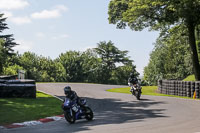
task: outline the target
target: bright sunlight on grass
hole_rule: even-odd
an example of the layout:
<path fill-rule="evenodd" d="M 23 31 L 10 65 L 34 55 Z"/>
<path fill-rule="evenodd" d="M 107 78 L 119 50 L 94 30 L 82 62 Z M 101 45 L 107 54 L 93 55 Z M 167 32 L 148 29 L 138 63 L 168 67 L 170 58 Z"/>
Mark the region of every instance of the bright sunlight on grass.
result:
<path fill-rule="evenodd" d="M 159 93 L 156 93 L 157 87 L 158 86 L 143 86 L 142 89 L 142 94 L 145 95 L 156 95 Z M 130 93 L 131 95 L 130 91 L 130 87 L 125 87 L 127 88 L 115 88 L 107 90 L 107 91 L 112 92 L 126 93 Z"/>
<path fill-rule="evenodd" d="M 157 88 L 158 90 L 157 86 L 142 86 L 142 95 L 146 95 L 159 96 L 163 96 L 176 97 L 181 98 L 192 99 L 188 97 L 182 97 L 173 95 L 169 95 L 158 93 L 157 92 Z M 127 88 L 117 88 L 109 89 L 106 91 L 113 92 L 122 93 L 126 93 L 131 94 L 130 91 L 130 87 L 125 87 Z"/>
<path fill-rule="evenodd" d="M 41 92 L 37 92 L 37 97 L 36 99 L 26 98 L 1 98 L 0 101 L 0 125 L 10 124 L 11 123 L 18 122 L 22 122 L 31 120 L 35 120 L 46 117 L 51 116 L 63 114 L 62 113 L 61 104 L 63 103 L 59 100 L 49 95 L 45 94 Z"/>

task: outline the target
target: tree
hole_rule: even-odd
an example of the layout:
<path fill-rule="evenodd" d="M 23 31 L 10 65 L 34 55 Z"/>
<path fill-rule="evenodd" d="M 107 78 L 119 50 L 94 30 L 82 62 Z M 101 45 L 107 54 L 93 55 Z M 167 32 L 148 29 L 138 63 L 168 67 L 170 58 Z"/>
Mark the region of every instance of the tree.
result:
<path fill-rule="evenodd" d="M 24 68 L 26 72 L 25 77 L 29 79 L 33 79 L 37 81 L 41 81 L 41 74 L 39 70 L 38 69 L 39 64 L 39 60 L 38 56 L 34 53 L 29 52 L 25 52 L 23 55 L 19 55 L 18 60 L 18 65 L 23 67 Z"/>
<path fill-rule="evenodd" d="M 170 29 L 167 33 L 161 37 L 159 37 L 154 45 L 154 48 L 150 55 L 149 64 L 145 67 L 144 72 L 144 80 L 148 82 L 151 86 L 151 84 L 155 85 L 157 84 L 157 80 L 164 78 L 165 79 L 177 79 L 181 80 L 192 73 L 193 71 L 192 72 L 191 60 L 187 59 L 192 57 L 190 57 L 188 41 L 185 41 L 186 39 L 184 27 L 175 27 Z"/>
<path fill-rule="evenodd" d="M 3 65 L 5 62 L 5 58 L 6 60 L 5 55 L 4 42 L 1 38 L 0 41 L 0 75 L 2 73 L 3 69 Z"/>
<path fill-rule="evenodd" d="M 97 43 L 98 46 L 95 49 L 97 53 L 101 59 L 103 64 L 102 69 L 103 70 L 102 75 L 102 80 L 104 83 L 108 83 L 111 77 L 112 69 L 113 71 L 116 67 L 116 63 L 120 63 L 127 64 L 131 62 L 132 62 L 127 55 L 128 53 L 128 51 L 122 51 L 118 49 L 118 48 L 113 45 L 115 44 L 110 41 L 108 43 L 104 41 Z"/>
<path fill-rule="evenodd" d="M 130 73 L 134 73 L 137 77 L 138 79 L 139 74 L 136 70 L 136 66 L 131 63 L 121 66 L 119 66 L 114 70 L 112 72 L 111 82 L 112 84 L 127 85 L 128 79 L 130 75 Z"/>
<path fill-rule="evenodd" d="M 101 73 L 102 69 L 101 70 L 102 64 L 102 63 L 101 59 L 99 59 L 95 50 L 93 49 L 88 49 L 82 53 L 81 56 L 83 63 L 82 67 L 83 75 L 84 82 L 97 83 L 103 83 L 101 82 L 102 77 Z"/>
<path fill-rule="evenodd" d="M 127 57 L 128 51 L 122 51 L 118 49 L 118 48 L 113 45 L 115 44 L 111 42 L 113 41 L 109 41 L 108 43 L 104 41 L 102 41 L 97 44 L 98 45 L 95 49 L 97 53 L 108 68 L 109 69 L 111 70 L 116 67 L 116 63 L 121 63 L 125 64 L 130 62 L 128 55 Z"/>
<path fill-rule="evenodd" d="M 38 71 L 40 72 L 41 76 L 41 82 L 62 82 L 67 80 L 65 80 L 66 76 L 66 73 L 64 68 L 62 64 L 59 62 L 55 60 L 52 60 L 52 59 L 41 56 L 37 57 L 38 59 L 38 66 L 36 66 Z"/>
<path fill-rule="evenodd" d="M 108 10 L 109 18 L 109 23 L 116 24 L 117 24 L 117 28 L 124 28 L 128 25 L 132 30 L 137 30 L 135 31 L 141 30 L 145 28 L 150 27 L 151 29 L 158 30 L 158 29 L 163 30 L 170 28 L 177 25 L 184 24 L 187 29 L 188 34 L 187 35 L 188 37 L 191 50 L 191 54 L 194 70 L 194 72 L 196 80 L 200 80 L 200 69 L 198 56 L 196 46 L 195 29 L 200 22 L 200 0 L 112 0 L 109 4 L 109 12 Z"/>
<path fill-rule="evenodd" d="M 20 66 L 15 64 L 15 65 L 10 66 L 6 67 L 3 68 L 3 74 L 6 75 L 17 75 L 18 74 L 18 70 L 22 70 L 24 69 Z"/>
<path fill-rule="evenodd" d="M 1 55 L 0 56 L 4 57 L 2 58 L 0 57 L 1 59 L 0 64 L 1 62 L 0 69 L 0 75 L 3 71 L 3 66 L 5 63 L 6 58 L 14 54 L 14 52 L 13 54 L 14 50 L 12 48 L 17 45 L 15 42 L 12 41 L 14 41 L 13 36 L 12 34 L 8 35 L 0 35 L 0 41 L 1 39 L 0 46 L 0 51 Z M 0 14 L 0 33 L 4 32 L 3 31 L 3 30 L 8 29 L 7 24 L 5 22 L 6 18 L 3 18 L 3 14 Z"/>
<path fill-rule="evenodd" d="M 83 73 L 84 73 L 82 69 L 83 69 L 83 61 L 81 57 L 81 53 L 76 51 L 69 51 L 65 53 L 61 53 L 57 59 L 57 61 L 58 61 L 62 64 L 66 71 L 66 80 L 69 82 L 79 82 L 83 81 Z"/>

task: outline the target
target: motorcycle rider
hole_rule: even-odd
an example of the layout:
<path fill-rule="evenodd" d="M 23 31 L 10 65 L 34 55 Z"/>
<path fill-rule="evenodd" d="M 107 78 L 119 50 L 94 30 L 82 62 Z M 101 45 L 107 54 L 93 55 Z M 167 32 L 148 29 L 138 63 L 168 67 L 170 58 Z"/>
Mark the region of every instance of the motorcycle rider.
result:
<path fill-rule="evenodd" d="M 128 79 L 128 84 L 130 87 L 132 83 L 134 87 L 131 87 L 130 93 L 131 92 L 135 93 L 134 92 L 134 88 L 136 88 L 138 83 L 138 80 L 135 74 L 134 73 L 130 73 L 130 77 Z M 140 87 L 139 89 L 141 89 Z"/>
<path fill-rule="evenodd" d="M 64 91 L 66 98 L 67 98 L 73 101 L 76 100 L 77 100 L 77 104 L 82 107 L 84 107 L 84 106 L 81 101 L 81 100 L 80 96 L 79 98 L 76 92 L 71 90 L 71 87 L 70 86 L 66 86 L 64 89 Z"/>

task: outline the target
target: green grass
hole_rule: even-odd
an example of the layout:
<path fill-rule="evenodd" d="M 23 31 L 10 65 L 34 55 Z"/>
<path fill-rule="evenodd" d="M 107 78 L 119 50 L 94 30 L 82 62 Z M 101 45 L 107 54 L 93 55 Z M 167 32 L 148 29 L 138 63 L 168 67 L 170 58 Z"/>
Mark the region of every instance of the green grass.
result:
<path fill-rule="evenodd" d="M 184 81 L 195 81 L 195 76 L 194 75 L 190 75 L 183 80 Z"/>
<path fill-rule="evenodd" d="M 22 122 L 26 121 L 35 120 L 46 117 L 51 116 L 63 114 L 62 113 L 61 104 L 63 103 L 59 100 L 49 95 L 45 94 L 41 92 L 37 92 L 37 97 L 36 99 L 26 98 L 1 98 L 0 101 L 0 125 L 3 125 L 13 123 Z"/>
<path fill-rule="evenodd" d="M 143 86 L 142 89 L 142 94 L 145 95 L 159 95 L 159 93 L 156 93 L 157 87 L 158 86 Z M 128 93 L 131 94 L 130 89 L 130 87 L 125 87 L 127 88 L 117 88 L 109 89 L 106 91 L 113 92 L 124 93 Z"/>
<path fill-rule="evenodd" d="M 157 86 L 142 86 L 142 95 L 147 95 L 158 96 L 162 96 L 175 97 L 179 98 L 192 99 L 188 97 L 174 96 L 176 95 L 169 95 L 158 93 L 157 92 L 157 88 L 158 90 Z M 126 93 L 131 94 L 130 89 L 130 87 L 125 87 L 127 88 L 117 88 L 109 89 L 106 91 L 113 92 L 122 93 Z"/>

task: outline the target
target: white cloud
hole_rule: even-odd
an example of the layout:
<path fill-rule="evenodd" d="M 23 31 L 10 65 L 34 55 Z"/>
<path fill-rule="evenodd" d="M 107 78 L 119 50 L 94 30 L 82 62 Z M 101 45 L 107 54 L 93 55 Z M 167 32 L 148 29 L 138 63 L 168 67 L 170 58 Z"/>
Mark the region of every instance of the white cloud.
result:
<path fill-rule="evenodd" d="M 0 0 L 0 9 L 7 10 L 18 9 L 22 9 L 30 4 L 25 0 Z"/>
<path fill-rule="evenodd" d="M 22 39 L 23 40 L 16 40 L 16 43 L 20 44 L 14 47 L 15 52 L 16 51 L 19 51 L 19 53 L 24 53 L 24 52 L 32 50 L 33 46 L 33 42 L 27 41 L 26 41 Z"/>
<path fill-rule="evenodd" d="M 60 10 L 44 10 L 40 12 L 38 12 L 31 14 L 31 18 L 36 19 L 42 19 L 57 18 L 61 16 L 61 15 L 59 11 Z"/>
<path fill-rule="evenodd" d="M 69 37 L 69 35 L 67 34 L 61 34 L 63 35 L 54 36 L 53 39 L 55 40 L 60 39 L 64 39 Z"/>
<path fill-rule="evenodd" d="M 63 5 L 59 5 L 57 6 L 55 7 L 57 8 L 50 10 L 44 10 L 40 12 L 36 12 L 31 14 L 31 18 L 36 19 L 44 19 L 57 18 L 62 16 L 62 11 L 66 11 L 68 9 Z"/>
<path fill-rule="evenodd" d="M 43 38 L 47 35 L 43 34 L 45 33 L 40 32 L 36 33 L 36 36 L 40 38 Z"/>
<path fill-rule="evenodd" d="M 3 11 L 1 12 L 5 15 L 2 17 L 5 17 L 9 19 L 7 20 L 15 24 L 20 25 L 27 24 L 31 23 L 31 19 L 28 17 L 14 17 L 12 13 L 13 12 L 7 11 Z"/>
<path fill-rule="evenodd" d="M 5 15 L 2 17 L 4 17 L 8 18 L 13 16 L 12 12 L 7 11 L 3 11 L 1 12 Z"/>
<path fill-rule="evenodd" d="M 31 19 L 27 17 L 11 17 L 9 20 L 14 23 L 18 25 L 28 24 L 31 23 Z"/>
<path fill-rule="evenodd" d="M 92 46 L 88 46 L 80 49 L 80 51 L 87 51 L 85 50 L 96 48 L 96 46 L 94 45 L 90 45 Z"/>
<path fill-rule="evenodd" d="M 57 5 L 55 8 L 58 10 L 63 11 L 67 11 L 69 9 L 63 5 Z"/>

